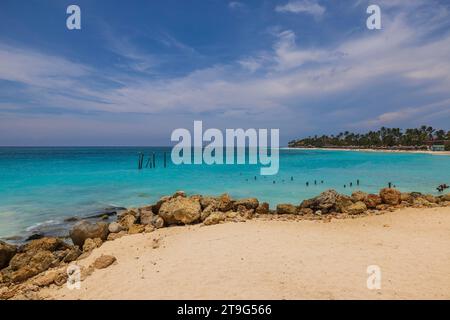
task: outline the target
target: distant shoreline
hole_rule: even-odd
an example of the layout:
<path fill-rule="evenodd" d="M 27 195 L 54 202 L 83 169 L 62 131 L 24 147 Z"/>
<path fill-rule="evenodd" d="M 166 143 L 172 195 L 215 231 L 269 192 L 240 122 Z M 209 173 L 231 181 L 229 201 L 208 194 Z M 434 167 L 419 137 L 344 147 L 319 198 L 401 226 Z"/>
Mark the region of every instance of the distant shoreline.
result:
<path fill-rule="evenodd" d="M 315 150 L 338 151 L 345 151 L 368 152 L 391 153 L 403 153 L 420 154 L 443 155 L 450 155 L 450 151 L 440 151 L 418 150 L 393 150 L 387 149 L 353 148 L 328 148 L 310 147 L 312 148 L 306 147 L 286 147 L 281 149 L 305 150 Z"/>

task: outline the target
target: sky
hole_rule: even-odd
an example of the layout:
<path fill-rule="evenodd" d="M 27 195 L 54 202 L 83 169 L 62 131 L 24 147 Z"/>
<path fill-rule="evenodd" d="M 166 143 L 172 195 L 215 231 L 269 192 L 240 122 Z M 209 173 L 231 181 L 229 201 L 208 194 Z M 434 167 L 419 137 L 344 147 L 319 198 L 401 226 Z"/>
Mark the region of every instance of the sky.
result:
<path fill-rule="evenodd" d="M 280 129 L 280 143 L 284 146 L 289 140 L 316 134 L 332 134 L 344 131 L 363 132 L 383 126 L 406 128 L 425 124 L 450 131 L 450 2 L 434 0 L 328 0 L 232 1 L 222 0 L 160 1 L 70 0 L 0 0 L 0 146 L 170 145 L 170 133 L 177 128 L 193 129 L 193 120 L 202 120 L 204 128 L 231 128 Z M 381 7 L 382 30 L 369 30 L 366 26 L 367 8 L 372 3 Z M 81 30 L 67 30 L 67 6 L 75 4 L 81 8 Z"/>

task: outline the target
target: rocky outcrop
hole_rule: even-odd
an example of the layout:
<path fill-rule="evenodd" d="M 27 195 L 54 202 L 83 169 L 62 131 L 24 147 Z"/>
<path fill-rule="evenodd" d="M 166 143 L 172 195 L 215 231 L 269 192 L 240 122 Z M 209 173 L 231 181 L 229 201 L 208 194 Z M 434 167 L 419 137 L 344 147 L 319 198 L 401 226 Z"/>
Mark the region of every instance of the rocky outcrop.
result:
<path fill-rule="evenodd" d="M 17 251 L 17 247 L 13 245 L 11 245 L 2 241 L 0 241 L 0 270 L 8 266 L 10 261 L 16 253 Z"/>
<path fill-rule="evenodd" d="M 173 198 L 167 201 L 162 204 L 158 214 L 163 219 L 166 224 L 190 224 L 200 219 L 201 210 L 200 201 L 183 197 L 179 197 Z"/>
<path fill-rule="evenodd" d="M 70 237 L 75 245 L 82 247 L 86 239 L 90 238 L 92 239 L 96 238 L 100 238 L 102 241 L 106 240 L 109 233 L 108 224 L 101 222 L 93 223 L 86 221 L 81 221 L 74 226 L 70 232 Z"/>
<path fill-rule="evenodd" d="M 380 196 L 382 200 L 383 203 L 390 205 L 396 205 L 400 204 L 401 200 L 401 192 L 393 188 L 385 188 L 380 190 Z"/>

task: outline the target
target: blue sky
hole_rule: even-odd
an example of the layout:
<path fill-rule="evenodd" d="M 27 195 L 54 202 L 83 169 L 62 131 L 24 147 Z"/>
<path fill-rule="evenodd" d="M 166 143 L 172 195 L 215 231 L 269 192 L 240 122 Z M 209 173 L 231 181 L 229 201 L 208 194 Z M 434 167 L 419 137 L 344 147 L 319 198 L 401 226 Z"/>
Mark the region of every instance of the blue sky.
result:
<path fill-rule="evenodd" d="M 427 124 L 450 130 L 450 4 L 446 1 L 422 0 L 373 0 L 325 1 L 321 0 L 239 1 L 212 0 L 168 1 L 1 0 L 0 5 L 0 140 L 0 145 L 169 145 L 172 130 L 178 128 L 192 128 L 194 120 L 203 120 L 205 128 L 279 128 L 282 145 L 292 138 L 313 134 L 334 133 L 345 130 L 361 132 L 382 126 L 409 127 Z M 70 31 L 66 27 L 66 7 L 74 3 L 81 7 L 82 29 Z M 367 30 L 366 25 L 368 4 L 378 4 L 382 11 L 382 30 Z"/>

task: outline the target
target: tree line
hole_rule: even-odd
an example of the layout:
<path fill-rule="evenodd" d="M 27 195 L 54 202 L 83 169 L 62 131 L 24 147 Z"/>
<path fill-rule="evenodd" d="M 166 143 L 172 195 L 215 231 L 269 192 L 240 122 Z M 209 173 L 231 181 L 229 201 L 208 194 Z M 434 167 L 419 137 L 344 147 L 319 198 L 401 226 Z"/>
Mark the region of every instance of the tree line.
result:
<path fill-rule="evenodd" d="M 450 131 L 446 131 L 441 129 L 436 129 L 430 126 L 423 125 L 419 128 L 412 128 L 403 130 L 399 128 L 390 128 L 382 127 L 376 131 L 370 131 L 366 133 L 355 133 L 347 131 L 334 135 L 310 136 L 303 139 L 292 140 L 287 144 L 291 147 L 347 147 L 370 148 L 394 148 L 417 149 L 426 149 L 433 144 L 444 144 L 446 150 L 450 150 Z"/>

